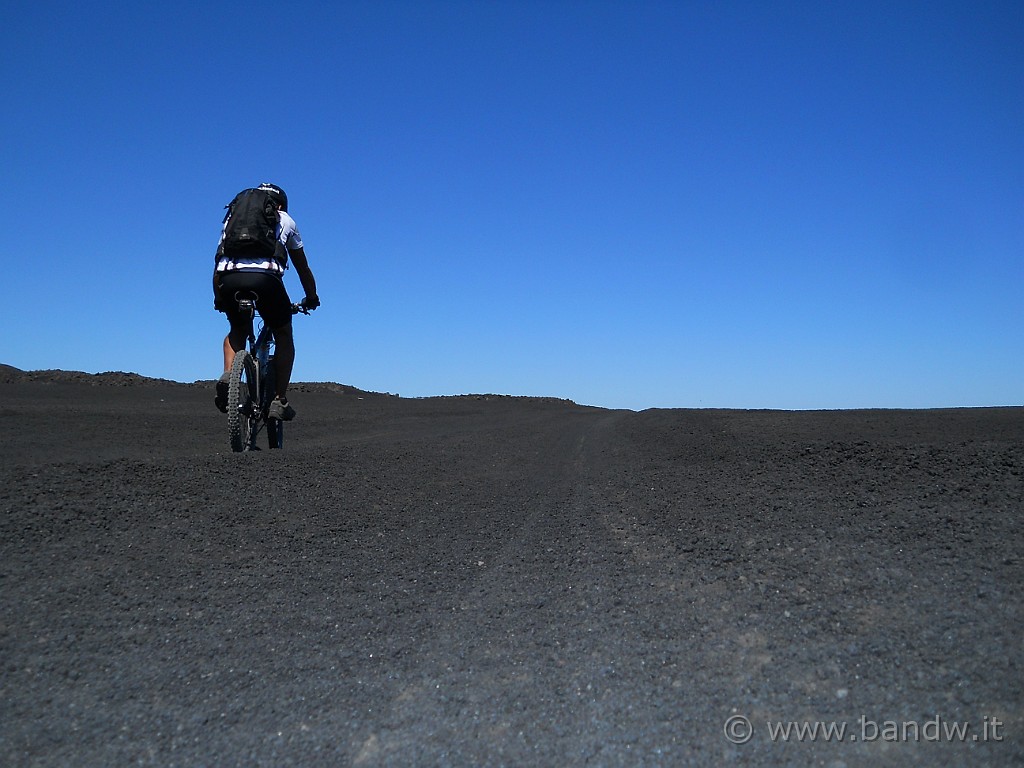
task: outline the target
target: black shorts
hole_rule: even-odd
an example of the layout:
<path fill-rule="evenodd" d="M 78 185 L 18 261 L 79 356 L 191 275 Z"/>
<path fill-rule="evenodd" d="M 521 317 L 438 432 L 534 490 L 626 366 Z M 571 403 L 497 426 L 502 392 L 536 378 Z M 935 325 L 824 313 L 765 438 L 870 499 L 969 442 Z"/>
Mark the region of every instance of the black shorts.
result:
<path fill-rule="evenodd" d="M 218 298 L 233 325 L 242 318 L 238 310 L 236 295 L 254 294 L 256 299 L 256 309 L 266 325 L 273 329 L 290 324 L 292 319 L 291 303 L 282 280 L 279 276 L 263 271 L 230 271 L 218 273 L 219 277 Z"/>

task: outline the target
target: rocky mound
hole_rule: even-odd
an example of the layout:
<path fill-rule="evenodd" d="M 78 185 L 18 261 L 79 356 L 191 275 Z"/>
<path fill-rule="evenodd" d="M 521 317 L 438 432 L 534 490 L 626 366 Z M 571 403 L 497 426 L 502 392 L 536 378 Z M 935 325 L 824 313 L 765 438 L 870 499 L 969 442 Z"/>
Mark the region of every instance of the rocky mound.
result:
<path fill-rule="evenodd" d="M 111 371 L 92 374 L 80 371 L 70 371 L 55 369 L 47 370 L 25 371 L 9 365 L 0 364 L 0 384 L 19 383 L 82 383 L 94 386 L 116 386 L 120 387 L 137 386 L 182 386 L 179 382 L 143 376 L 133 372 Z"/>

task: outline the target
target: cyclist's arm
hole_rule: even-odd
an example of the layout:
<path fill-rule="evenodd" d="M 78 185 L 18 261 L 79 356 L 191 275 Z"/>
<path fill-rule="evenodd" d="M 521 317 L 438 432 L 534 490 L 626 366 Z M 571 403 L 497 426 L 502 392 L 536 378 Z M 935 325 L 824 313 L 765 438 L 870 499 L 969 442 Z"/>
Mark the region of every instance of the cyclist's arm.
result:
<path fill-rule="evenodd" d="M 310 268 L 308 262 L 304 249 L 300 247 L 295 249 L 288 249 L 291 262 L 298 275 L 306 297 L 311 298 L 317 298 L 316 281 Z"/>

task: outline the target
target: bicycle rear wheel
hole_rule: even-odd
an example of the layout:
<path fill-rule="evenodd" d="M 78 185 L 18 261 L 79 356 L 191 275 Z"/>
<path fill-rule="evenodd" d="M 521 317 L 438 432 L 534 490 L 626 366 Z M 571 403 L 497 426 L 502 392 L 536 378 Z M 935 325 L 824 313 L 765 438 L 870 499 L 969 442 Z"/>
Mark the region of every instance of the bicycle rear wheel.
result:
<path fill-rule="evenodd" d="M 230 374 L 228 390 L 228 416 L 229 434 L 232 451 L 239 452 L 247 450 L 251 447 L 253 434 L 258 416 L 256 405 L 257 386 L 255 361 L 247 351 L 243 350 L 236 353 Z"/>

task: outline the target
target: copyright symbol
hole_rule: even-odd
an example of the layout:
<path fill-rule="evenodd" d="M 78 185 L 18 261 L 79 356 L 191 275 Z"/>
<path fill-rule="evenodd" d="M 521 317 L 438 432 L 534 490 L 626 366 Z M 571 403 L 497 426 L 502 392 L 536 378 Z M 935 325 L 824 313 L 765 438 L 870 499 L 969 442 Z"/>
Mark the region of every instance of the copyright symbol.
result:
<path fill-rule="evenodd" d="M 743 744 L 747 742 L 752 738 L 753 732 L 753 728 L 750 721 L 747 717 L 740 715 L 735 715 L 730 717 L 725 721 L 724 728 L 724 732 L 727 739 L 734 744 Z"/>

